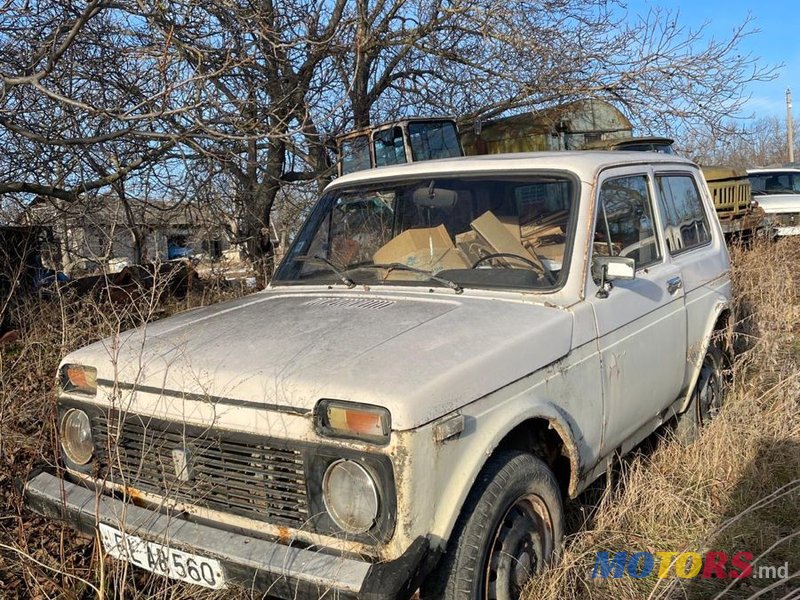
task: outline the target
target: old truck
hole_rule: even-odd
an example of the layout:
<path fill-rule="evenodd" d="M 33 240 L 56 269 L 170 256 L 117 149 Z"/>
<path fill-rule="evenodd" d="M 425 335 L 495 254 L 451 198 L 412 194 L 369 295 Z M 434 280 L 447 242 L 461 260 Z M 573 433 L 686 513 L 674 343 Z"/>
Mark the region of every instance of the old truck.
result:
<path fill-rule="evenodd" d="M 102 554 L 168 577 L 216 589 L 238 584 L 282 598 L 408 599 L 419 587 L 422 599 L 518 600 L 527 581 L 558 557 L 564 533 L 564 505 L 655 429 L 678 418 L 678 432 L 694 433 L 721 409 L 724 387 L 725 332 L 732 320 L 728 253 L 706 184 L 694 163 L 671 155 L 624 152 L 544 152 L 436 160 L 364 170 L 336 179 L 323 193 L 266 290 L 228 303 L 189 311 L 65 355 L 58 370 L 59 467 L 34 473 L 25 486 L 26 505 L 42 515 L 62 519 L 99 540 Z"/>
<path fill-rule="evenodd" d="M 408 118 L 358 130 L 336 138 L 334 143 L 337 167 L 339 175 L 363 169 L 439 158 L 536 151 L 577 150 L 651 151 L 673 154 L 673 140 L 665 137 L 632 137 L 632 123 L 615 106 L 600 100 L 584 100 L 560 105 L 535 113 L 524 113 L 485 122 L 476 122 L 473 127 L 460 129 L 453 118 Z M 721 165 L 703 165 L 702 170 L 712 195 L 717 214 L 726 237 L 733 240 L 748 238 L 770 228 L 765 213 L 754 199 L 746 170 Z"/>

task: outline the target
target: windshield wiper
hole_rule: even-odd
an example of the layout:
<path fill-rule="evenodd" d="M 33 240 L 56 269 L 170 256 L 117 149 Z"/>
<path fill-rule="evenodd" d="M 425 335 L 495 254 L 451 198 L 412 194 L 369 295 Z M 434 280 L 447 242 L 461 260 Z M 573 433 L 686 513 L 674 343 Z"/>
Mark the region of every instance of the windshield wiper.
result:
<path fill-rule="evenodd" d="M 302 262 L 317 262 L 325 265 L 338 276 L 341 281 L 349 288 L 354 288 L 357 284 L 351 279 L 337 266 L 326 258 L 319 256 L 306 256 L 298 256 L 293 259 L 294 260 Z"/>
<path fill-rule="evenodd" d="M 410 266 L 403 263 L 396 263 L 378 264 L 370 264 L 354 267 L 354 269 L 383 269 L 387 270 L 387 274 L 393 270 L 402 270 L 422 274 L 426 276 L 431 280 L 436 281 L 453 290 L 457 294 L 463 293 L 463 287 L 453 281 L 436 275 L 429 271 Z M 350 270 L 349 268 L 345 273 Z"/>

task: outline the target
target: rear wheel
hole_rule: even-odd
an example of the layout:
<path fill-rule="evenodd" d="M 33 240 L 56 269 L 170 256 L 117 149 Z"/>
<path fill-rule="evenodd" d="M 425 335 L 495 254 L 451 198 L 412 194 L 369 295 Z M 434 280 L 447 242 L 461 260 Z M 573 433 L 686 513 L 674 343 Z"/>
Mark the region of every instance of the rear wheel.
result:
<path fill-rule="evenodd" d="M 426 600 L 518 600 L 528 580 L 539 573 L 556 556 L 563 537 L 563 509 L 560 491 L 554 476 L 545 463 L 532 455 L 520 452 L 503 452 L 492 458 L 481 473 L 464 506 L 445 553 L 436 569 L 429 577 L 422 589 L 422 597 Z"/>
<path fill-rule="evenodd" d="M 676 437 L 684 443 L 690 443 L 696 439 L 703 427 L 707 426 L 719 413 L 723 405 L 727 386 L 726 375 L 726 362 L 725 357 L 718 344 L 712 341 L 709 345 L 687 410 L 677 418 Z"/>

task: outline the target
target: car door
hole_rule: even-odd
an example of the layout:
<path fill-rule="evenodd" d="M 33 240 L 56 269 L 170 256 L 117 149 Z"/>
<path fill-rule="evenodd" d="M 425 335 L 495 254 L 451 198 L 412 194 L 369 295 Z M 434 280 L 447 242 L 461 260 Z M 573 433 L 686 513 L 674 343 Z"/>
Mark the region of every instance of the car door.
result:
<path fill-rule="evenodd" d="M 601 362 L 605 420 L 602 454 L 606 455 L 623 445 L 624 451 L 650 433 L 664 411 L 679 395 L 684 377 L 686 358 L 686 318 L 680 269 L 666 260 L 654 199 L 652 171 L 641 166 L 605 172 L 598 181 L 594 233 L 590 250 L 592 256 L 601 255 L 626 256 L 636 260 L 636 275 L 634 279 L 614 282 L 607 295 L 595 293 L 600 289 L 599 283 L 590 277 L 587 283 L 587 299 L 594 309 Z"/>
<path fill-rule="evenodd" d="M 716 314 L 715 306 L 720 302 L 720 289 L 729 286 L 728 267 L 721 234 L 713 235 L 712 227 L 717 221 L 709 213 L 713 210 L 710 200 L 703 202 L 703 187 L 697 178 L 697 174 L 691 171 L 665 171 L 657 170 L 654 179 L 657 202 L 663 223 L 666 251 L 670 260 L 680 271 L 687 317 L 687 360 L 698 359 L 704 343 L 704 337 L 709 329 L 709 316 Z M 686 368 L 684 387 L 688 388 L 694 368 Z"/>

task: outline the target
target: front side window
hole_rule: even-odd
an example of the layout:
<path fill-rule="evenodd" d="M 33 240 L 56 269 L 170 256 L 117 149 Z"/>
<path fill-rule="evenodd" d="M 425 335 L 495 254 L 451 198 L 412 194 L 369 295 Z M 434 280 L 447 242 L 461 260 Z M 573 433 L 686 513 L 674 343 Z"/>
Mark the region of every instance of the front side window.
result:
<path fill-rule="evenodd" d="M 356 137 L 340 141 L 340 157 L 342 169 L 342 174 L 346 174 L 371 168 L 371 162 L 369 146 L 369 141 L 366 135 L 361 135 Z"/>
<path fill-rule="evenodd" d="M 606 256 L 621 256 L 635 259 L 637 269 L 647 266 L 661 260 L 661 254 L 655 233 L 652 198 L 649 191 L 648 180 L 645 175 L 636 175 L 605 180 L 601 186 L 593 245 L 594 254 Z"/>
<path fill-rule="evenodd" d="M 698 188 L 693 178 L 689 175 L 656 176 L 659 199 L 664 219 L 664 230 L 667 247 L 670 253 L 674 254 L 704 245 L 712 240 L 709 225 Z"/>
<path fill-rule="evenodd" d="M 456 284 L 463 287 L 555 289 L 566 277 L 578 189 L 574 179 L 563 175 L 542 174 L 504 178 L 487 177 L 419 179 L 411 181 L 374 184 L 332 191 L 324 196 L 298 235 L 296 241 L 274 279 L 276 284 L 304 284 L 337 283 L 347 279 L 356 284 Z"/>

